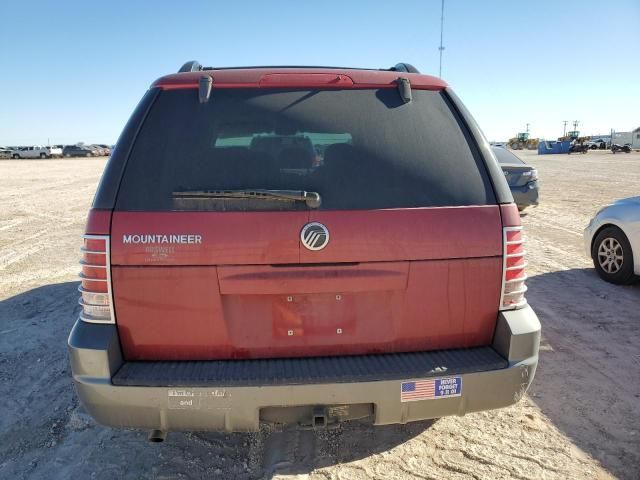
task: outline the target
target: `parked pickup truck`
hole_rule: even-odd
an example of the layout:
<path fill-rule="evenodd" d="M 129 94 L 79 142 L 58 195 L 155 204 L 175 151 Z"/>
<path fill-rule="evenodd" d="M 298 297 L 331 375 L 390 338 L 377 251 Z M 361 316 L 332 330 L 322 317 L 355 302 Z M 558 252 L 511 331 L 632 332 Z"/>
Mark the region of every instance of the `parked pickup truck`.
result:
<path fill-rule="evenodd" d="M 27 147 L 22 147 L 12 152 L 12 158 L 16 159 L 25 158 L 43 158 L 62 157 L 62 149 L 58 148 L 42 146 L 29 146 Z"/>

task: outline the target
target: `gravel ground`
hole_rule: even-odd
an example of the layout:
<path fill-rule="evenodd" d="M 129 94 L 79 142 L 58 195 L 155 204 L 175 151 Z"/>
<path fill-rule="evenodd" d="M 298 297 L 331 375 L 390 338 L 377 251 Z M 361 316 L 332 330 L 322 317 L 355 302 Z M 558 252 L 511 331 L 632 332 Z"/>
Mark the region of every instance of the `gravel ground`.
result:
<path fill-rule="evenodd" d="M 523 218 L 528 237 L 530 301 L 543 323 L 543 342 L 538 372 L 528 395 L 518 404 L 506 409 L 407 425 L 376 428 L 355 424 L 328 431 L 263 431 L 251 434 L 172 433 L 164 444 L 146 443 L 146 432 L 114 430 L 96 425 L 78 403 L 72 388 L 65 341 L 77 313 L 77 257 L 85 216 L 106 159 L 69 159 L 34 161 L 0 161 L 0 393 L 0 478 L 48 479 L 53 478 L 277 478 L 333 479 L 408 478 L 495 479 L 502 478 L 638 478 L 640 463 L 640 285 L 617 287 L 599 281 L 583 251 L 581 231 L 598 207 L 615 199 L 640 194 L 640 153 L 613 156 L 608 152 L 540 157 L 524 151 L 525 158 L 539 168 L 542 192 L 541 207 L 528 210 Z"/>

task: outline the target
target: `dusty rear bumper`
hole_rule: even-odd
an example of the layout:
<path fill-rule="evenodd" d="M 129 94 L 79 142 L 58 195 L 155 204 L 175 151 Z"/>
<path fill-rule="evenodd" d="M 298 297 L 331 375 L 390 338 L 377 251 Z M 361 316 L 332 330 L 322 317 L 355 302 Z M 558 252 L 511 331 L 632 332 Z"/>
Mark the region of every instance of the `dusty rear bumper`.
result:
<path fill-rule="evenodd" d="M 520 210 L 521 209 L 531 206 L 537 206 L 539 202 L 539 187 L 537 181 L 530 181 L 526 185 L 518 187 L 510 187 L 514 200 Z"/>
<path fill-rule="evenodd" d="M 400 369 L 395 376 L 388 371 L 378 380 L 346 381 L 344 377 L 332 382 L 329 377 L 322 377 L 321 383 L 293 383 L 279 384 L 273 381 L 261 384 L 251 380 L 244 384 L 211 381 L 205 385 L 191 386 L 172 375 L 165 386 L 114 385 L 113 378 L 124 364 L 115 326 L 95 325 L 77 322 L 69 338 L 69 348 L 74 381 L 81 401 L 90 414 L 100 423 L 110 426 L 165 430 L 209 430 L 248 431 L 258 429 L 262 413 L 270 407 L 331 406 L 338 409 L 351 405 L 372 405 L 373 422 L 380 425 L 406 422 L 504 407 L 517 402 L 525 392 L 534 377 L 538 359 L 540 324 L 530 306 L 519 310 L 500 313 L 492 349 L 503 359 L 500 368 L 472 372 L 474 366 L 431 369 L 418 377 L 404 375 Z M 456 376 L 461 378 L 461 395 L 406 402 L 401 401 L 401 383 L 406 381 Z"/>

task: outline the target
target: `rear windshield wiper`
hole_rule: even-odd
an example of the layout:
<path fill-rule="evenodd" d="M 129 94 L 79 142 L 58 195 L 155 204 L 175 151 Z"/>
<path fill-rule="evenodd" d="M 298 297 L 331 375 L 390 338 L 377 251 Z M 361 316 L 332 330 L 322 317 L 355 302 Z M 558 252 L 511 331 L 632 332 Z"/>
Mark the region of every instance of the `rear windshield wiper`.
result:
<path fill-rule="evenodd" d="M 173 192 L 173 197 L 184 199 L 215 198 L 235 198 L 258 199 L 271 200 L 296 201 L 304 201 L 309 208 L 318 208 L 321 203 L 321 198 L 318 192 L 312 192 L 292 190 L 247 189 L 241 190 L 203 190 L 179 191 Z"/>

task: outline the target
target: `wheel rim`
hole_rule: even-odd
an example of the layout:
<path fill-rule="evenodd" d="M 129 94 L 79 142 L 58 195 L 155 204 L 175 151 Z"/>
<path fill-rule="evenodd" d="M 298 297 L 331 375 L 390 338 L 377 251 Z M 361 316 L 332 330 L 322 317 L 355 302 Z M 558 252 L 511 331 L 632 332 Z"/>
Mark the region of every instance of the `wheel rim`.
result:
<path fill-rule="evenodd" d="M 620 271 L 623 265 L 624 257 L 622 246 L 615 238 L 609 237 L 603 239 L 598 248 L 598 262 L 603 271 L 610 274 L 614 274 Z"/>

